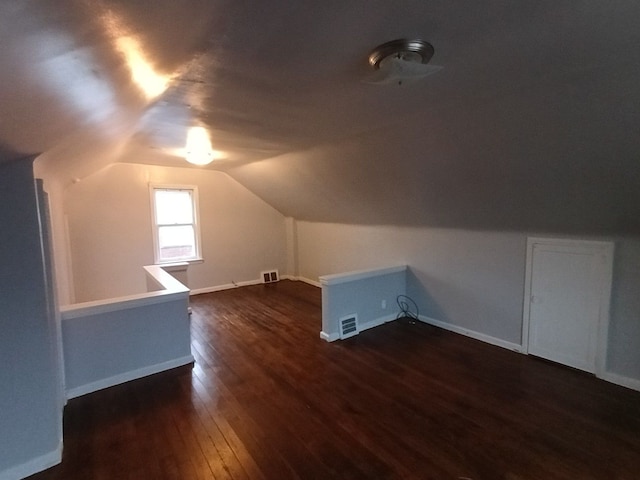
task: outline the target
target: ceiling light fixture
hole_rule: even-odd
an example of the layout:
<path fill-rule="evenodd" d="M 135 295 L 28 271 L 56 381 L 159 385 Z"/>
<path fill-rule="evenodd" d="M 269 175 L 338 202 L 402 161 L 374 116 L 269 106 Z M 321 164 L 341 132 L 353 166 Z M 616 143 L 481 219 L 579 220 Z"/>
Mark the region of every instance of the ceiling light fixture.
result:
<path fill-rule="evenodd" d="M 203 127 L 191 127 L 188 132 L 184 154 L 186 161 L 195 165 L 206 165 L 212 162 L 216 158 L 215 153 L 219 153 L 213 150 L 211 144 L 207 130 Z"/>
<path fill-rule="evenodd" d="M 443 67 L 428 64 L 434 53 L 434 48 L 430 43 L 419 39 L 411 40 L 399 39 L 379 45 L 369 55 L 369 63 L 376 71 L 364 81 L 368 83 L 377 84 L 396 84 L 401 85 L 430 75 L 442 69 Z"/>

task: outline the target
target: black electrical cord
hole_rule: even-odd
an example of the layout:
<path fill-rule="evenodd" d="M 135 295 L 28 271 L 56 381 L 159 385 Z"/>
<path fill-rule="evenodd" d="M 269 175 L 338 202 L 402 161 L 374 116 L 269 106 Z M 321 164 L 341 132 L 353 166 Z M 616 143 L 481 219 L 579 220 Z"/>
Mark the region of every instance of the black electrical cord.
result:
<path fill-rule="evenodd" d="M 409 297 L 405 295 L 397 295 L 397 303 L 400 311 L 395 319 L 400 319 L 404 318 L 408 319 L 410 323 L 415 324 L 416 321 L 419 320 L 419 312 L 418 307 L 415 301 Z M 415 314 L 412 310 L 412 307 L 415 311 Z"/>

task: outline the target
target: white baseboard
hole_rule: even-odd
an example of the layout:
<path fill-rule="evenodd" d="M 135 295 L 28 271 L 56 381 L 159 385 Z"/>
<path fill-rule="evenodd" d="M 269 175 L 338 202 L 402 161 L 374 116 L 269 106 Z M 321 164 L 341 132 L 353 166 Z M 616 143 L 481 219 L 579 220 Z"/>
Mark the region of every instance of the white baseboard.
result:
<path fill-rule="evenodd" d="M 190 295 L 195 295 L 209 293 L 226 290 L 247 286 L 262 284 L 262 280 L 256 279 L 258 280 L 252 280 L 220 285 L 216 286 L 194 289 L 190 290 Z"/>
<path fill-rule="evenodd" d="M 303 277 L 299 277 L 298 280 L 308 284 L 315 287 L 320 288 L 321 288 L 321 286 L 320 282 L 309 279 Z"/>
<path fill-rule="evenodd" d="M 358 327 L 359 332 L 361 332 L 384 324 L 396 320 L 396 314 L 391 314 L 386 316 L 366 322 L 359 324 Z M 327 333 L 321 330 L 320 334 L 320 338 L 328 342 L 332 342 L 340 339 L 339 333 Z"/>
<path fill-rule="evenodd" d="M 522 345 L 510 342 L 500 339 L 455 325 L 428 317 L 420 315 L 419 320 L 423 322 L 443 329 L 479 340 L 484 342 L 520 353 L 523 352 Z"/>
<path fill-rule="evenodd" d="M 182 357 L 157 364 L 126 372 L 107 378 L 67 390 L 66 395 L 67 399 L 70 399 L 133 380 L 158 373 L 163 371 L 193 363 L 195 361 L 192 355 Z"/>
<path fill-rule="evenodd" d="M 319 281 L 315 281 L 307 278 L 306 277 L 301 277 L 287 276 L 282 278 L 287 278 L 291 280 L 303 282 L 316 287 L 321 288 L 321 285 Z"/>
<path fill-rule="evenodd" d="M 525 353 L 522 344 L 513 343 L 455 325 L 425 316 L 420 315 L 419 320 L 425 323 L 497 346 L 520 353 Z M 609 372 L 605 372 L 600 378 L 606 381 L 635 390 L 640 392 L 640 379 L 636 379 Z M 262 284 L 261 280 L 256 280 L 191 290 L 191 295 L 220 291 L 244 286 Z M 359 324 L 359 330 L 363 331 L 383 324 L 396 319 L 395 314 Z M 301 281 L 321 289 L 321 283 L 307 278 L 288 275 L 282 275 L 281 279 L 296 281 Z M 73 395 L 71 393 L 83 388 L 79 387 L 68 392 L 67 398 L 72 398 L 120 383 L 128 380 L 115 382 L 116 383 Z M 339 340 L 339 333 L 327 333 L 321 330 L 320 338 L 328 342 Z M 4 480 L 1 476 L 0 480 Z"/>
<path fill-rule="evenodd" d="M 392 321 L 396 320 L 397 314 L 391 314 L 386 316 L 366 322 L 359 324 L 359 331 L 362 331 L 379 326 Z"/>
<path fill-rule="evenodd" d="M 221 291 L 247 286 L 263 284 L 261 279 L 256 280 L 252 280 L 220 285 L 216 286 L 194 289 L 190 289 L 190 295 L 196 295 Z M 280 276 L 280 280 L 286 280 L 301 281 L 316 287 L 321 288 L 321 284 L 317 281 L 312 280 L 304 277 L 298 277 L 290 275 L 284 275 Z"/>
<path fill-rule="evenodd" d="M 444 322 L 421 315 L 419 320 L 426 323 L 457 333 L 485 342 L 494 345 L 520 353 L 525 353 L 522 345 L 509 342 L 477 332 Z M 598 376 L 598 378 L 633 390 L 640 391 L 640 380 L 610 372 L 606 372 Z"/>
<path fill-rule="evenodd" d="M 640 379 L 633 378 L 624 376 L 610 372 L 604 372 L 599 378 L 604 380 L 633 390 L 640 391 Z"/>
<path fill-rule="evenodd" d="M 339 334 L 337 333 L 333 333 L 329 334 L 321 330 L 320 334 L 320 338 L 328 342 L 332 342 L 338 340 L 339 338 Z"/>
<path fill-rule="evenodd" d="M 58 446 L 52 451 L 46 454 L 30 460 L 24 463 L 0 472 L 0 480 L 19 480 L 47 469 L 61 463 L 62 459 L 63 443 L 59 442 Z"/>

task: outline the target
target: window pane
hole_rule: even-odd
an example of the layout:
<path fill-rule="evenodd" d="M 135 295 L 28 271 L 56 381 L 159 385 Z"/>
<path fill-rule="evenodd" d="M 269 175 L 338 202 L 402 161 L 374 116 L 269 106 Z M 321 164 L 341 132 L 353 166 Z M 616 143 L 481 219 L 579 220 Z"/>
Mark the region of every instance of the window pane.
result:
<path fill-rule="evenodd" d="M 159 233 L 159 240 L 160 260 L 166 260 L 186 258 L 192 258 L 196 257 L 194 226 L 161 226 L 158 231 Z"/>
<path fill-rule="evenodd" d="M 156 214 L 156 221 L 158 225 L 167 224 L 180 224 L 193 223 L 193 207 L 191 195 L 191 191 L 187 190 L 155 190 Z"/>

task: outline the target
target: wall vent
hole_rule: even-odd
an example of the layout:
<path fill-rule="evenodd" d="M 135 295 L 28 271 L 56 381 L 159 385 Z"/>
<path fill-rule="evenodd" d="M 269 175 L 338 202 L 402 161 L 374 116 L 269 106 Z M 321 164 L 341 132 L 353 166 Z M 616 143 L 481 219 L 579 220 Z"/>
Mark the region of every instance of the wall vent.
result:
<path fill-rule="evenodd" d="M 265 271 L 261 272 L 262 283 L 273 283 L 279 281 L 279 275 L 278 270 L 272 270 L 268 271 Z"/>
<path fill-rule="evenodd" d="M 358 321 L 357 314 L 350 314 L 339 319 L 340 327 L 340 339 L 345 339 L 357 335 L 359 332 Z"/>

